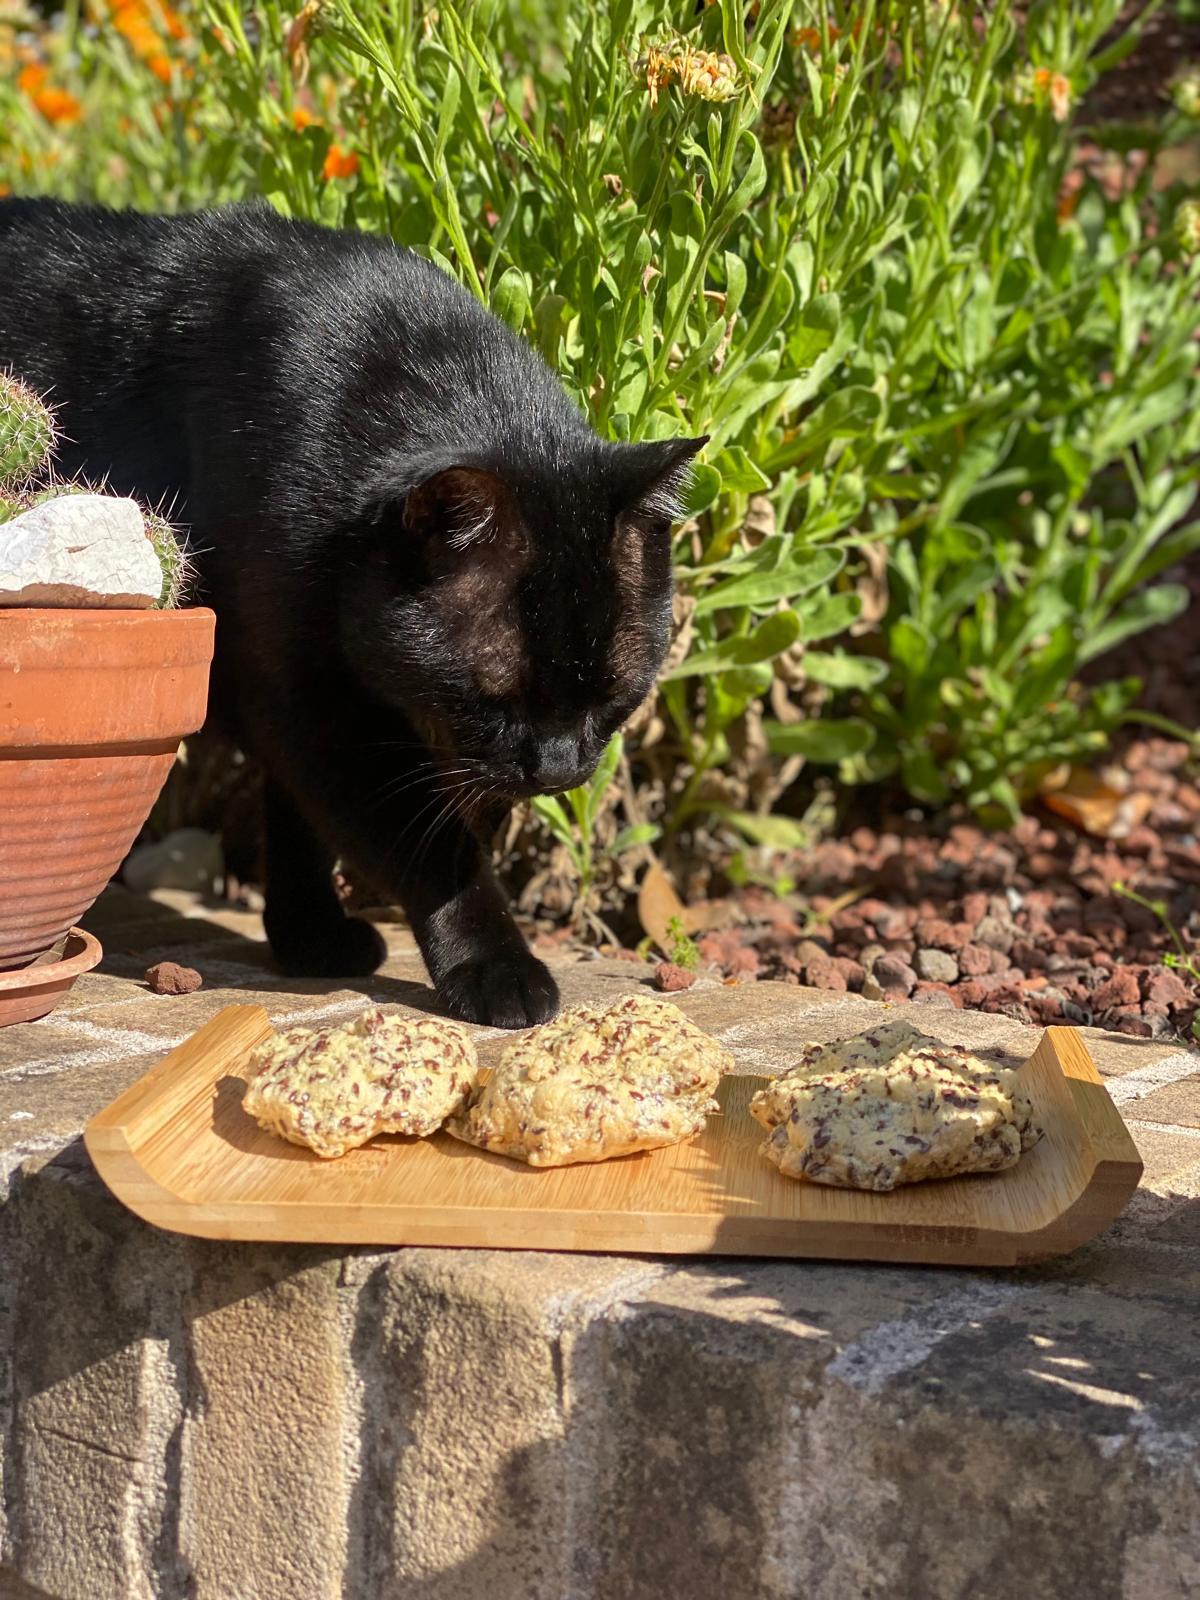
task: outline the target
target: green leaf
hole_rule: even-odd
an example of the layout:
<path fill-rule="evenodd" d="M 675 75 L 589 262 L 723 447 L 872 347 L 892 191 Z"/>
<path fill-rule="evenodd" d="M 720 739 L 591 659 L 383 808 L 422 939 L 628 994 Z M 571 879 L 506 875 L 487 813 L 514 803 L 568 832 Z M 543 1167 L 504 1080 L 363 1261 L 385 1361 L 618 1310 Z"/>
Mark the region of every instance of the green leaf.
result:
<path fill-rule="evenodd" d="M 889 669 L 887 662 L 870 656 L 855 656 L 842 652 L 829 653 L 806 651 L 803 658 L 803 669 L 807 677 L 813 681 L 835 688 L 850 689 L 866 689 L 876 686 L 888 677 Z"/>
<path fill-rule="evenodd" d="M 1124 640 L 1149 628 L 1171 621 L 1185 611 L 1191 599 L 1189 588 L 1181 584 L 1167 584 L 1140 591 L 1131 596 L 1081 643 L 1079 658 L 1081 664 L 1085 664 L 1113 648 Z"/>
<path fill-rule="evenodd" d="M 808 848 L 813 842 L 813 829 L 798 819 L 776 815 L 765 815 L 721 809 L 718 813 L 722 820 L 742 833 L 751 843 L 771 849 L 786 850 Z"/>
<path fill-rule="evenodd" d="M 711 648 L 693 653 L 665 677 L 668 681 L 690 676 L 705 675 L 774 658 L 796 641 L 800 632 L 800 622 L 794 611 L 776 612 L 768 617 L 750 634 L 731 638 Z"/>
<path fill-rule="evenodd" d="M 800 611 L 801 635 L 806 644 L 841 634 L 859 617 L 862 607 L 861 597 L 857 593 L 850 592 L 819 597 L 805 604 Z"/>
<path fill-rule="evenodd" d="M 875 738 L 875 730 L 861 718 L 839 719 L 787 724 L 769 721 L 763 725 L 771 752 L 779 756 L 799 755 L 818 764 L 834 764 L 862 753 L 871 748 Z"/>
<path fill-rule="evenodd" d="M 556 840 L 566 848 L 577 866 L 579 862 L 579 845 L 568 810 L 556 796 L 537 795 L 531 798 L 531 809 Z"/>
<path fill-rule="evenodd" d="M 904 784 L 914 798 L 929 803 L 940 803 L 949 798 L 950 788 L 943 771 L 928 749 L 922 746 L 905 748 L 901 760 L 901 773 Z"/>
<path fill-rule="evenodd" d="M 452 64 L 447 61 L 446 80 L 442 92 L 434 154 L 436 160 L 440 160 L 443 156 L 451 134 L 461 95 L 461 80 L 458 72 Z"/>
<path fill-rule="evenodd" d="M 699 462 L 693 465 L 684 495 L 684 514 L 689 518 L 698 516 L 714 504 L 722 490 L 722 477 L 716 467 L 708 463 Z"/>
<path fill-rule="evenodd" d="M 527 276 L 518 268 L 511 265 L 498 280 L 491 293 L 491 309 L 513 332 L 520 332 L 530 312 L 531 298 Z"/>
<path fill-rule="evenodd" d="M 745 494 L 760 493 L 770 488 L 770 480 L 753 462 L 745 449 L 739 446 L 729 446 L 721 452 L 717 462 L 725 492 Z"/>
<path fill-rule="evenodd" d="M 613 780 L 623 752 L 623 735 L 619 731 L 611 737 L 587 787 L 587 800 L 586 815 L 589 825 L 594 821 L 609 787 Z"/>
<path fill-rule="evenodd" d="M 643 823 L 627 827 L 617 834 L 610 847 L 610 853 L 614 856 L 618 856 L 633 848 L 654 842 L 661 836 L 662 830 L 657 824 Z"/>
<path fill-rule="evenodd" d="M 697 600 L 696 615 L 703 616 L 718 610 L 742 607 L 759 608 L 774 604 L 778 599 L 793 599 L 826 585 L 841 569 L 845 562 L 845 554 L 838 549 L 793 550 L 776 568 L 733 577 L 704 591 Z"/>

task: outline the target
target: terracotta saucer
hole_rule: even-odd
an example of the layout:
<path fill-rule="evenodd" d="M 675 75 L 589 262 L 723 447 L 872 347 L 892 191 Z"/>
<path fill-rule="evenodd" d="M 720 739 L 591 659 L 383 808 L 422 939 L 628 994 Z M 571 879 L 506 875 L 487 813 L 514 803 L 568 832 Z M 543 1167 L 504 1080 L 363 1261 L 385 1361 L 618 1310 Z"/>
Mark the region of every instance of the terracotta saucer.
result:
<path fill-rule="evenodd" d="M 81 974 L 93 969 L 102 958 L 103 951 L 98 939 L 76 926 L 70 929 L 61 943 L 31 964 L 16 970 L 0 972 L 0 1026 L 37 1019 L 52 1011 Z"/>

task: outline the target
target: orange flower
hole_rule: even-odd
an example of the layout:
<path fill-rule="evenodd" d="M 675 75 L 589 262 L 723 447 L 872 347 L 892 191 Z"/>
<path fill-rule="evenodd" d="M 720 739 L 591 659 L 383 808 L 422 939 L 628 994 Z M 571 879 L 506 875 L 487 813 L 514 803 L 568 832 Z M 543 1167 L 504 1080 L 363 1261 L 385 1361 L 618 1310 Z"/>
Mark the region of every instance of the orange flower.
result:
<path fill-rule="evenodd" d="M 20 91 L 32 97 L 45 82 L 48 75 L 48 70 L 45 65 L 38 63 L 32 63 L 22 68 L 18 75 L 18 87 Z"/>
<path fill-rule="evenodd" d="M 296 131 L 301 132 L 308 127 L 320 124 L 320 118 L 310 109 L 302 105 L 297 105 L 292 109 L 291 120 Z"/>
<path fill-rule="evenodd" d="M 114 18 L 114 26 L 137 55 L 144 57 L 151 56 L 159 50 L 160 42 L 158 33 L 141 7 L 132 5 L 119 8 Z"/>
<path fill-rule="evenodd" d="M 159 53 L 151 57 L 147 63 L 152 73 L 164 84 L 170 84 L 173 76 L 173 70 L 171 61 L 165 54 Z"/>
<path fill-rule="evenodd" d="M 170 37 L 178 41 L 182 41 L 188 38 L 187 28 L 178 14 L 165 5 L 161 9 L 163 26 Z"/>
<path fill-rule="evenodd" d="M 53 124 L 73 124 L 82 118 L 82 105 L 70 91 L 52 86 L 47 86 L 36 91 L 32 97 L 34 105 L 45 118 Z"/>
<path fill-rule="evenodd" d="M 811 54 L 816 55 L 821 51 L 823 41 L 821 31 L 814 27 L 802 27 L 794 31 L 793 38 L 793 44 L 798 47 L 802 46 L 808 49 Z M 836 42 L 840 34 L 840 28 L 830 23 L 829 28 L 829 38 L 831 43 Z"/>
<path fill-rule="evenodd" d="M 1056 216 L 1060 224 L 1069 221 L 1076 213 L 1082 193 L 1082 181 L 1074 182 L 1070 175 L 1059 190 L 1056 207 Z"/>
<path fill-rule="evenodd" d="M 349 179 L 359 171 L 359 159 L 356 152 L 343 150 L 338 144 L 334 143 L 330 147 L 324 162 L 323 175 L 327 180 L 338 179 Z"/>

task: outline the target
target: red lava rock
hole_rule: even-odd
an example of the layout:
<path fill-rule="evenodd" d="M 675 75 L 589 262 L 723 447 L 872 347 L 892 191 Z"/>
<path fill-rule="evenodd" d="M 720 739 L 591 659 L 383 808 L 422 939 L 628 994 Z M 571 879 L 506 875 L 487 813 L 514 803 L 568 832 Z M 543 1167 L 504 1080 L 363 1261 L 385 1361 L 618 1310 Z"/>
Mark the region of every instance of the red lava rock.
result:
<path fill-rule="evenodd" d="M 946 984 L 933 981 L 918 981 L 913 992 L 912 998 L 914 1002 L 921 1001 L 925 1003 L 946 1004 L 956 1009 L 962 1009 L 962 1002 L 959 992 Z"/>
<path fill-rule="evenodd" d="M 1009 954 L 1009 959 L 1016 965 L 1027 971 L 1034 970 L 1044 965 L 1045 958 L 1042 951 L 1038 947 L 1023 940 L 1016 940 Z M 979 950 L 985 947 L 975 946 Z"/>
<path fill-rule="evenodd" d="M 917 981 L 917 975 L 910 966 L 895 955 L 889 954 L 878 959 L 875 963 L 872 973 L 873 982 L 890 998 L 895 992 L 907 997 L 913 990 Z"/>
<path fill-rule="evenodd" d="M 969 941 L 958 954 L 958 964 L 961 974 L 967 977 L 980 977 L 990 972 L 992 951 L 984 947 Z M 1023 966 L 1027 964 L 1023 962 L 1018 962 Z"/>
<path fill-rule="evenodd" d="M 874 925 L 880 916 L 889 917 L 894 909 L 885 902 L 876 898 L 865 898 L 858 903 L 858 909 L 863 920 Z"/>
<path fill-rule="evenodd" d="M 842 908 L 829 919 L 829 926 L 834 933 L 843 933 L 858 930 L 862 925 L 864 920 L 863 915 L 858 906 L 853 904 Z"/>
<path fill-rule="evenodd" d="M 989 896 L 982 892 L 978 891 L 965 894 L 962 903 L 962 919 L 973 928 L 988 914 L 989 906 Z"/>
<path fill-rule="evenodd" d="M 861 948 L 858 953 L 858 961 L 865 973 L 869 973 L 872 969 L 875 962 L 880 957 L 888 953 L 883 945 L 876 943 L 869 943 Z"/>
<path fill-rule="evenodd" d="M 655 986 L 660 992 L 669 993 L 679 992 L 690 988 L 695 982 L 697 976 L 695 972 L 667 962 L 660 962 L 655 970 L 654 977 Z"/>
<path fill-rule="evenodd" d="M 812 987 L 835 991 L 845 991 L 848 987 L 846 979 L 836 966 L 832 957 L 822 955 L 807 963 L 804 970 L 805 981 Z"/>
<path fill-rule="evenodd" d="M 1050 851 L 1035 850 L 1026 862 L 1026 871 L 1035 883 L 1045 883 L 1052 878 L 1059 877 L 1062 871 L 1062 863 L 1057 856 L 1051 856 Z"/>
<path fill-rule="evenodd" d="M 886 913 L 878 915 L 875 920 L 876 931 L 883 941 L 901 939 L 908 933 L 911 919 L 905 911 L 894 907 L 888 907 Z"/>
<path fill-rule="evenodd" d="M 1010 951 L 1015 941 L 1015 932 L 1011 922 L 1003 923 L 996 915 L 990 913 L 983 918 L 974 930 L 974 942 L 1005 953 Z"/>
<path fill-rule="evenodd" d="M 947 951 L 958 951 L 971 938 L 972 929 L 966 922 L 954 924 L 945 919 L 937 918 L 923 918 L 917 923 L 914 931 L 919 944 Z"/>
<path fill-rule="evenodd" d="M 1139 977 L 1136 969 L 1126 966 L 1115 968 L 1111 976 L 1097 988 L 1093 996 L 1093 1002 L 1097 1010 L 1115 1010 L 1127 1006 L 1139 1007 L 1141 999 Z"/>
<path fill-rule="evenodd" d="M 200 989 L 203 983 L 202 976 L 197 970 L 167 961 L 152 966 L 145 971 L 145 980 L 152 993 L 160 995 L 182 995 L 192 993 Z"/>
<path fill-rule="evenodd" d="M 925 947 L 917 951 L 914 964 L 919 977 L 924 980 L 945 985 L 952 984 L 958 980 L 960 973 L 959 965 L 954 956 L 945 950 L 933 947 Z"/>
<path fill-rule="evenodd" d="M 1146 974 L 1142 982 L 1142 991 L 1148 1010 L 1151 1004 L 1178 1009 L 1195 1004 L 1195 995 L 1176 973 L 1165 967 L 1161 967 Z"/>
<path fill-rule="evenodd" d="M 1112 1017 L 1109 1022 L 1117 1031 L 1137 1037 L 1148 1038 L 1154 1037 L 1155 1029 L 1153 1021 L 1139 1012 L 1131 1010 L 1122 1015 Z"/>
<path fill-rule="evenodd" d="M 750 947 L 742 946 L 737 949 L 727 963 L 731 975 L 741 977 L 748 977 L 757 976 L 761 967 L 760 959 L 758 953 Z"/>
<path fill-rule="evenodd" d="M 726 968 L 732 967 L 733 962 L 743 948 L 739 934 L 732 929 L 703 935 L 698 942 L 699 951 L 704 960 Z"/>
<path fill-rule="evenodd" d="M 844 979 L 848 989 L 856 991 L 860 990 L 866 976 L 866 970 L 860 962 L 847 957 L 834 957 L 834 966 Z"/>
<path fill-rule="evenodd" d="M 802 965 L 806 965 L 810 960 L 831 956 L 831 949 L 828 941 L 818 938 L 806 938 L 798 943 L 795 950 L 795 955 Z"/>

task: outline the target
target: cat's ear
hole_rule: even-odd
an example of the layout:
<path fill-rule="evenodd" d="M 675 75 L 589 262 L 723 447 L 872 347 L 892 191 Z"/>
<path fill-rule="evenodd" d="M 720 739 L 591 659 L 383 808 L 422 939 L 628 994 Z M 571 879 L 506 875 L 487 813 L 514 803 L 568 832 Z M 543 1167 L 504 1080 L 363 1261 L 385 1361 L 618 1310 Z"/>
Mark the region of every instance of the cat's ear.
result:
<path fill-rule="evenodd" d="M 405 530 L 462 553 L 482 545 L 510 545 L 520 532 L 514 499 L 505 482 L 489 470 L 468 466 L 449 466 L 433 473 L 408 490 L 403 500 L 402 523 Z"/>
<path fill-rule="evenodd" d="M 708 443 L 709 436 L 644 442 L 620 447 L 619 513 L 656 520 L 676 521 L 683 515 L 683 499 L 689 481 L 692 459 Z"/>

